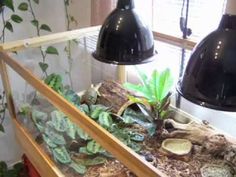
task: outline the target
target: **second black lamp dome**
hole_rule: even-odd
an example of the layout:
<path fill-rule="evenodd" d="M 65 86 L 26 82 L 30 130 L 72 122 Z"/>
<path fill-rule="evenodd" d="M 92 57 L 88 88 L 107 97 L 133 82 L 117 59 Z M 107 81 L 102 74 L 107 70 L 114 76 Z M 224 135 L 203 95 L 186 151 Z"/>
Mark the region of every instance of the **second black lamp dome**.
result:
<path fill-rule="evenodd" d="M 134 4 L 133 0 L 118 0 L 117 6 L 115 10 L 108 16 L 103 25 L 100 31 L 96 50 L 93 54 L 94 58 L 102 62 L 123 65 L 140 64 L 149 62 L 153 59 L 150 58 L 155 54 L 154 47 L 154 41 L 152 32 L 142 21 L 134 9 Z"/>

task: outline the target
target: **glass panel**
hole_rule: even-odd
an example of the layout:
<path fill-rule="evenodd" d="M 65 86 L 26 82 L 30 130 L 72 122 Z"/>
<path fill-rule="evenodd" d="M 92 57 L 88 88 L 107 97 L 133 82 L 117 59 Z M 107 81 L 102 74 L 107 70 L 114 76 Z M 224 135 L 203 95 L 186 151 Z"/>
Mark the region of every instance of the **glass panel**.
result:
<path fill-rule="evenodd" d="M 169 78 L 167 73 L 164 81 L 159 83 L 159 96 L 156 94 L 149 94 L 144 88 L 144 92 L 145 99 L 139 95 L 121 88 L 119 84 L 113 82 L 117 79 L 117 66 L 107 64 L 103 64 L 95 60 L 91 57 L 91 53 L 95 50 L 97 34 L 74 41 L 53 45 L 54 48 L 46 46 L 42 48 L 43 56 L 48 56 L 43 60 L 39 49 L 28 49 L 13 56 L 19 61 L 36 76 L 41 79 L 52 88 L 105 129 L 116 137 L 122 142 L 136 152 L 144 159 L 169 176 L 176 174 L 187 177 L 193 175 L 200 176 L 200 168 L 206 164 L 217 161 L 223 162 L 224 160 L 213 155 L 208 158 L 202 155 L 199 149 L 199 144 L 192 140 L 193 145 L 193 149 L 192 153 L 187 152 L 189 145 L 189 141 L 185 141 L 184 156 L 167 155 L 162 143 L 164 139 L 171 137 L 171 132 L 178 128 L 165 123 L 164 119 L 168 118 L 170 122 L 174 120 L 182 126 L 192 127 L 188 124 L 194 118 L 178 109 L 169 106 L 169 101 L 168 92 L 162 93 L 164 89 L 161 88 Z M 25 81 L 10 69 L 10 75 L 17 115 L 18 120 L 26 127 L 30 133 L 40 145 L 49 155 L 63 172 L 67 176 L 75 176 L 86 171 L 85 176 L 96 176 L 95 173 L 101 176 L 134 176 L 123 164 L 118 161 L 102 148 L 77 126 L 70 122 L 68 118 L 60 111 L 53 106 L 41 95 Z M 179 78 L 182 74 L 191 51 L 189 51 L 157 41 L 156 47 L 158 54 L 154 62 L 144 65 L 138 66 L 141 71 L 149 77 L 156 68 L 159 73 L 169 67 L 173 77 L 173 97 L 172 101 L 174 106 L 179 98 L 175 99 L 175 86 Z M 128 81 L 134 83 L 140 83 L 137 79 L 138 72 L 130 65 L 128 68 Z M 97 93 L 95 88 L 90 88 L 91 84 L 95 86 L 102 82 Z M 160 81 L 157 73 L 152 84 Z M 189 108 L 190 103 L 184 105 L 185 108 Z M 201 119 L 207 119 L 206 115 L 202 115 Z M 185 138 L 182 134 L 176 138 Z M 149 85 L 151 90 L 154 90 L 153 85 Z M 73 59 L 68 62 L 68 56 Z M 103 82 L 110 79 L 112 82 Z M 177 145 L 183 143 L 177 141 Z M 207 132 L 200 135 L 207 135 Z M 68 54 L 68 49 L 72 50 Z M 82 92 L 89 88 L 86 92 Z M 159 102 L 154 102 L 158 99 Z"/>

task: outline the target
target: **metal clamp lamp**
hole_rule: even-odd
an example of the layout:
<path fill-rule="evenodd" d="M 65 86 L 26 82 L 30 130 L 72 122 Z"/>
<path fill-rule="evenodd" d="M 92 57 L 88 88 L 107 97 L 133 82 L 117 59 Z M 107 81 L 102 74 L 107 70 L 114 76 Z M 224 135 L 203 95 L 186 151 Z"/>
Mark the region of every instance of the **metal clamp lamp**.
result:
<path fill-rule="evenodd" d="M 146 63 L 152 61 L 152 57 L 155 53 L 154 48 L 154 41 L 152 32 L 143 22 L 134 9 L 134 4 L 133 0 L 118 0 L 116 9 L 107 17 L 100 31 L 98 40 L 97 45 L 96 51 L 92 54 L 94 58 L 102 62 L 114 64 L 119 65 L 132 65 Z"/>
<path fill-rule="evenodd" d="M 190 101 L 199 105 L 218 110 L 229 111 L 236 111 L 236 14 L 231 11 L 233 10 L 226 10 L 226 14 L 222 18 L 218 29 L 211 33 L 206 37 L 196 46 L 191 55 L 190 59 L 188 63 L 183 77 L 180 81 L 177 89 L 180 94 L 185 98 Z M 235 12 L 236 12 L 236 5 L 235 0 L 228 0 L 228 9 L 234 8 Z"/>

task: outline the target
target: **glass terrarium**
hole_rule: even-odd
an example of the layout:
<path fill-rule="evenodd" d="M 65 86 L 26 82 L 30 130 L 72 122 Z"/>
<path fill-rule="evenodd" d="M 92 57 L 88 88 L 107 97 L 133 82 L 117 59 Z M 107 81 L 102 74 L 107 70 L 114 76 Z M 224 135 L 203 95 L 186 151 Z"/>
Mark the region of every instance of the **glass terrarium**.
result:
<path fill-rule="evenodd" d="M 183 57 L 188 58 L 192 43 L 188 43 L 186 50 L 182 45 L 169 44 L 166 36 L 155 34 L 158 39 L 157 44 L 158 53 L 157 58 L 154 62 L 136 67 L 131 66 L 126 67 L 127 77 L 127 83 L 121 83 L 117 73 L 121 72 L 118 66 L 100 63 L 92 58 L 91 54 L 95 49 L 99 27 L 94 27 L 68 32 L 55 34 L 38 38 L 28 39 L 5 44 L 2 49 L 9 53 L 1 52 L 1 58 L 0 62 L 2 78 L 7 95 L 9 110 L 15 126 L 16 136 L 25 153 L 36 168 L 41 176 L 87 176 L 91 177 L 98 176 L 104 177 L 121 176 L 184 176 L 188 177 L 213 176 L 235 176 L 236 156 L 236 142 L 233 137 L 214 127 L 206 121 L 194 117 L 178 108 L 181 102 L 179 97 L 175 93 L 175 85 L 178 79 L 182 74 L 186 62 Z M 17 51 L 17 54 L 10 52 Z M 160 42 L 166 38 L 165 42 Z"/>

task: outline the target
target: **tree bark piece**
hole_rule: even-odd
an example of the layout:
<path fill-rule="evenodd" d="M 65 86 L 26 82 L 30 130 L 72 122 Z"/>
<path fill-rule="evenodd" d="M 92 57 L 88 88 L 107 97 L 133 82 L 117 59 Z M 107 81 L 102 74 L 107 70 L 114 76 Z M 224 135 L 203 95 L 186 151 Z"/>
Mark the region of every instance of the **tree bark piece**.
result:
<path fill-rule="evenodd" d="M 233 145 L 236 145 L 236 143 L 235 139 L 230 137 L 226 137 L 225 135 L 219 133 L 219 132 L 208 125 L 203 124 L 193 121 L 187 124 L 182 124 L 177 122 L 172 119 L 166 119 L 164 123 L 166 128 L 166 132 L 162 134 L 162 138 L 182 138 L 190 140 L 193 144 L 197 144 L 202 146 L 202 150 L 207 153 L 215 155 L 217 154 L 221 154 L 226 151 L 227 151 L 227 149 Z"/>
<path fill-rule="evenodd" d="M 133 95 L 133 94 L 122 87 L 123 86 L 118 83 L 113 81 L 104 81 L 98 89 L 99 94 L 98 103 L 98 104 L 102 104 L 108 107 L 111 107 L 111 111 L 116 114 L 121 115 L 125 109 L 129 106 L 135 102 L 130 101 L 128 97 L 129 95 Z"/>

